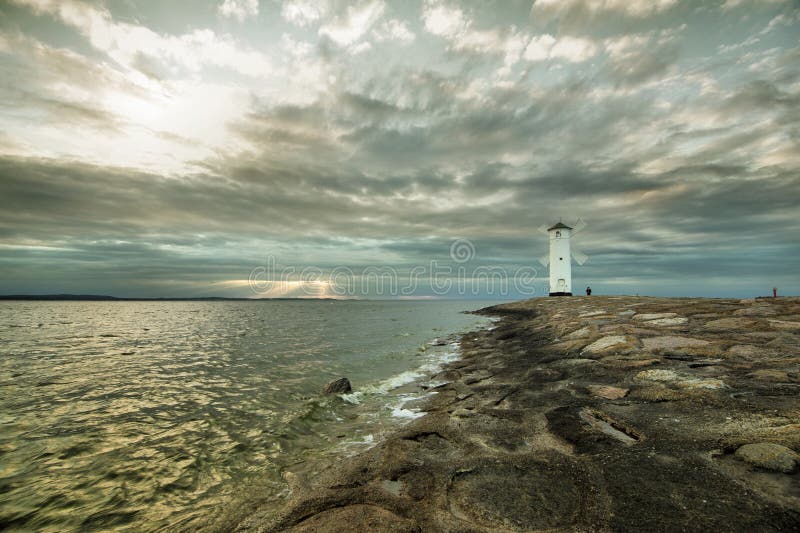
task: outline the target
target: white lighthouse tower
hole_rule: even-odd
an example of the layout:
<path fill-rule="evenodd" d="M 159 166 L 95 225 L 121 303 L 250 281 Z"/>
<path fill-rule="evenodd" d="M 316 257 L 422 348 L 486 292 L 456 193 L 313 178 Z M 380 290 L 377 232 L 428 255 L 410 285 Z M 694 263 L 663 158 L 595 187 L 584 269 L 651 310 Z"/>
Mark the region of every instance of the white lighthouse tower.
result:
<path fill-rule="evenodd" d="M 571 283 L 571 260 L 570 240 L 572 228 L 560 222 L 547 229 L 549 237 L 549 296 L 572 296 Z"/>

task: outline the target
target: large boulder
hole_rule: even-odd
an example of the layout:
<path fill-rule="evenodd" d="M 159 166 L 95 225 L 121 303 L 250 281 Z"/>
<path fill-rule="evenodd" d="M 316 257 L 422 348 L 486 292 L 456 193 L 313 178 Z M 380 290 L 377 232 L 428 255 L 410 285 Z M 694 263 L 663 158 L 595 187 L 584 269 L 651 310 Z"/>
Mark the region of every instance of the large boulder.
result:
<path fill-rule="evenodd" d="M 323 391 L 326 394 L 333 394 L 348 393 L 352 391 L 352 387 L 350 381 L 346 378 L 340 378 L 335 380 L 334 380 L 327 384 Z"/>
<path fill-rule="evenodd" d="M 746 444 L 738 448 L 735 453 L 736 457 L 752 465 L 769 470 L 787 473 L 793 473 L 796 469 L 800 456 L 789 448 L 778 444 L 765 442 L 765 443 Z"/>

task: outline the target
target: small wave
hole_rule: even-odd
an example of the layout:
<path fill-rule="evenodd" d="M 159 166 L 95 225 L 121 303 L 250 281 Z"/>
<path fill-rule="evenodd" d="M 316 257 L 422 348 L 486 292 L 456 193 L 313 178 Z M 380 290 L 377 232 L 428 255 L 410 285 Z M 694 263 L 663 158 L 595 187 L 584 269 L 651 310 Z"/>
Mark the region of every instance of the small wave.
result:
<path fill-rule="evenodd" d="M 385 395 L 396 389 L 437 373 L 448 363 L 457 360 L 460 356 L 459 351 L 448 351 L 448 352 L 437 354 L 434 359 L 423 364 L 415 369 L 405 371 L 399 374 L 386 379 L 374 385 L 367 386 L 360 390 L 349 393 L 338 395 L 346 402 L 357 405 L 361 403 L 366 396 Z M 451 343 L 450 348 L 459 348 L 459 343 Z"/>
<path fill-rule="evenodd" d="M 425 413 L 420 411 L 419 409 L 406 409 L 402 407 L 394 407 L 391 412 L 392 416 L 396 418 L 415 419 L 424 416 Z"/>
<path fill-rule="evenodd" d="M 348 440 L 339 444 L 338 449 L 343 451 L 348 455 L 353 455 L 365 450 L 372 448 L 376 442 L 373 434 L 367 434 L 356 440 Z"/>

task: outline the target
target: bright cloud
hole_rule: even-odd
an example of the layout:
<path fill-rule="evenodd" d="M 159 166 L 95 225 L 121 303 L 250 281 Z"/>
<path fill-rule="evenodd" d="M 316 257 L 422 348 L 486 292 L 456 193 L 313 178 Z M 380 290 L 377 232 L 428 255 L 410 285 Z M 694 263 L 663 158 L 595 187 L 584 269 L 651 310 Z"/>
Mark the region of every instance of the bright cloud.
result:
<path fill-rule="evenodd" d="M 529 38 L 515 27 L 482 29 L 476 28 L 472 19 L 461 9 L 445 3 L 430 1 L 425 4 L 422 15 L 422 20 L 427 31 L 447 40 L 453 50 L 475 53 L 499 55 L 503 57 L 503 65 L 498 72 L 502 75 L 508 74 L 510 67 L 518 61 L 524 49 Z"/>
<path fill-rule="evenodd" d="M 461 9 L 446 4 L 428 1 L 423 8 L 423 20 L 426 30 L 435 35 L 449 38 L 453 38 L 466 31 L 470 23 Z"/>
<path fill-rule="evenodd" d="M 619 13 L 633 17 L 644 17 L 667 10 L 677 4 L 679 0 L 537 0 L 534 4 L 532 9 L 534 14 L 554 14 L 578 9 L 585 10 L 591 13 Z"/>
<path fill-rule="evenodd" d="M 405 22 L 395 19 L 391 19 L 384 22 L 378 27 L 372 31 L 372 35 L 375 40 L 379 42 L 388 41 L 398 41 L 404 43 L 409 43 L 415 40 L 416 36 L 409 28 Z"/>
<path fill-rule="evenodd" d="M 447 39 L 454 50 L 470 51 L 476 53 L 497 54 L 503 56 L 504 67 L 500 72 L 504 73 L 522 57 L 530 61 L 540 61 L 550 59 L 561 59 L 575 63 L 585 61 L 598 53 L 599 48 L 592 40 L 578 37 L 566 36 L 557 39 L 549 34 L 531 36 L 513 26 L 506 28 L 477 29 L 471 18 L 460 9 L 447 4 L 428 2 L 423 10 L 423 21 L 426 29 L 431 33 Z"/>
<path fill-rule="evenodd" d="M 241 22 L 247 18 L 257 16 L 259 12 L 259 4 L 258 0 L 225 0 L 218 6 L 218 12 L 223 16 L 237 19 Z"/>
<path fill-rule="evenodd" d="M 286 0 L 282 5 L 281 14 L 284 19 L 293 24 L 300 27 L 306 27 L 319 21 L 328 12 L 328 7 L 324 0 Z"/>
<path fill-rule="evenodd" d="M 180 35 L 162 35 L 144 26 L 114 21 L 108 10 L 97 8 L 82 2 L 71 0 L 16 0 L 32 7 L 39 12 L 55 15 L 66 24 L 75 28 L 88 39 L 93 46 L 107 54 L 116 61 L 136 71 L 143 56 L 165 63 L 167 67 L 197 71 L 206 64 L 232 70 L 247 76 L 260 77 L 268 75 L 272 70 L 272 63 L 264 53 L 242 46 L 231 36 L 218 34 L 209 29 L 199 29 Z"/>
<path fill-rule="evenodd" d="M 345 12 L 322 25 L 319 30 L 319 34 L 326 36 L 336 43 L 342 46 L 348 46 L 353 44 L 366 34 L 382 15 L 386 6 L 382 0 L 375 0 L 359 5 L 353 5 L 347 8 Z"/>
<path fill-rule="evenodd" d="M 566 36 L 558 39 L 549 34 L 545 34 L 534 37 L 530 40 L 524 52 L 523 57 L 529 61 L 541 61 L 549 59 L 561 59 L 575 63 L 584 61 L 593 57 L 598 53 L 599 47 L 593 42 L 587 39 Z"/>

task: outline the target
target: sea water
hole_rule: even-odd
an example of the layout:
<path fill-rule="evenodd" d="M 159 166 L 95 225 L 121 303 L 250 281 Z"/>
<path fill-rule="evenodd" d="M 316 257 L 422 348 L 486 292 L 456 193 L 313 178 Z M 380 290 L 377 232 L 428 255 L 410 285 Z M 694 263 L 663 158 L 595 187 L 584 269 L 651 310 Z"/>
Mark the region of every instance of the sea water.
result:
<path fill-rule="evenodd" d="M 0 302 L 0 528 L 53 531 L 102 530 L 189 530 L 207 527 L 225 529 L 251 506 L 279 498 L 287 491 L 281 473 L 320 458 L 356 453 L 374 444 L 382 434 L 421 414 L 413 401 L 426 394 L 425 379 L 459 354 L 454 334 L 485 325 L 486 319 L 461 312 L 487 306 L 489 302 L 446 301 L 289 301 L 99 302 Z M 349 377 L 354 392 L 331 397 L 319 393 L 326 383 L 338 377 Z"/>

